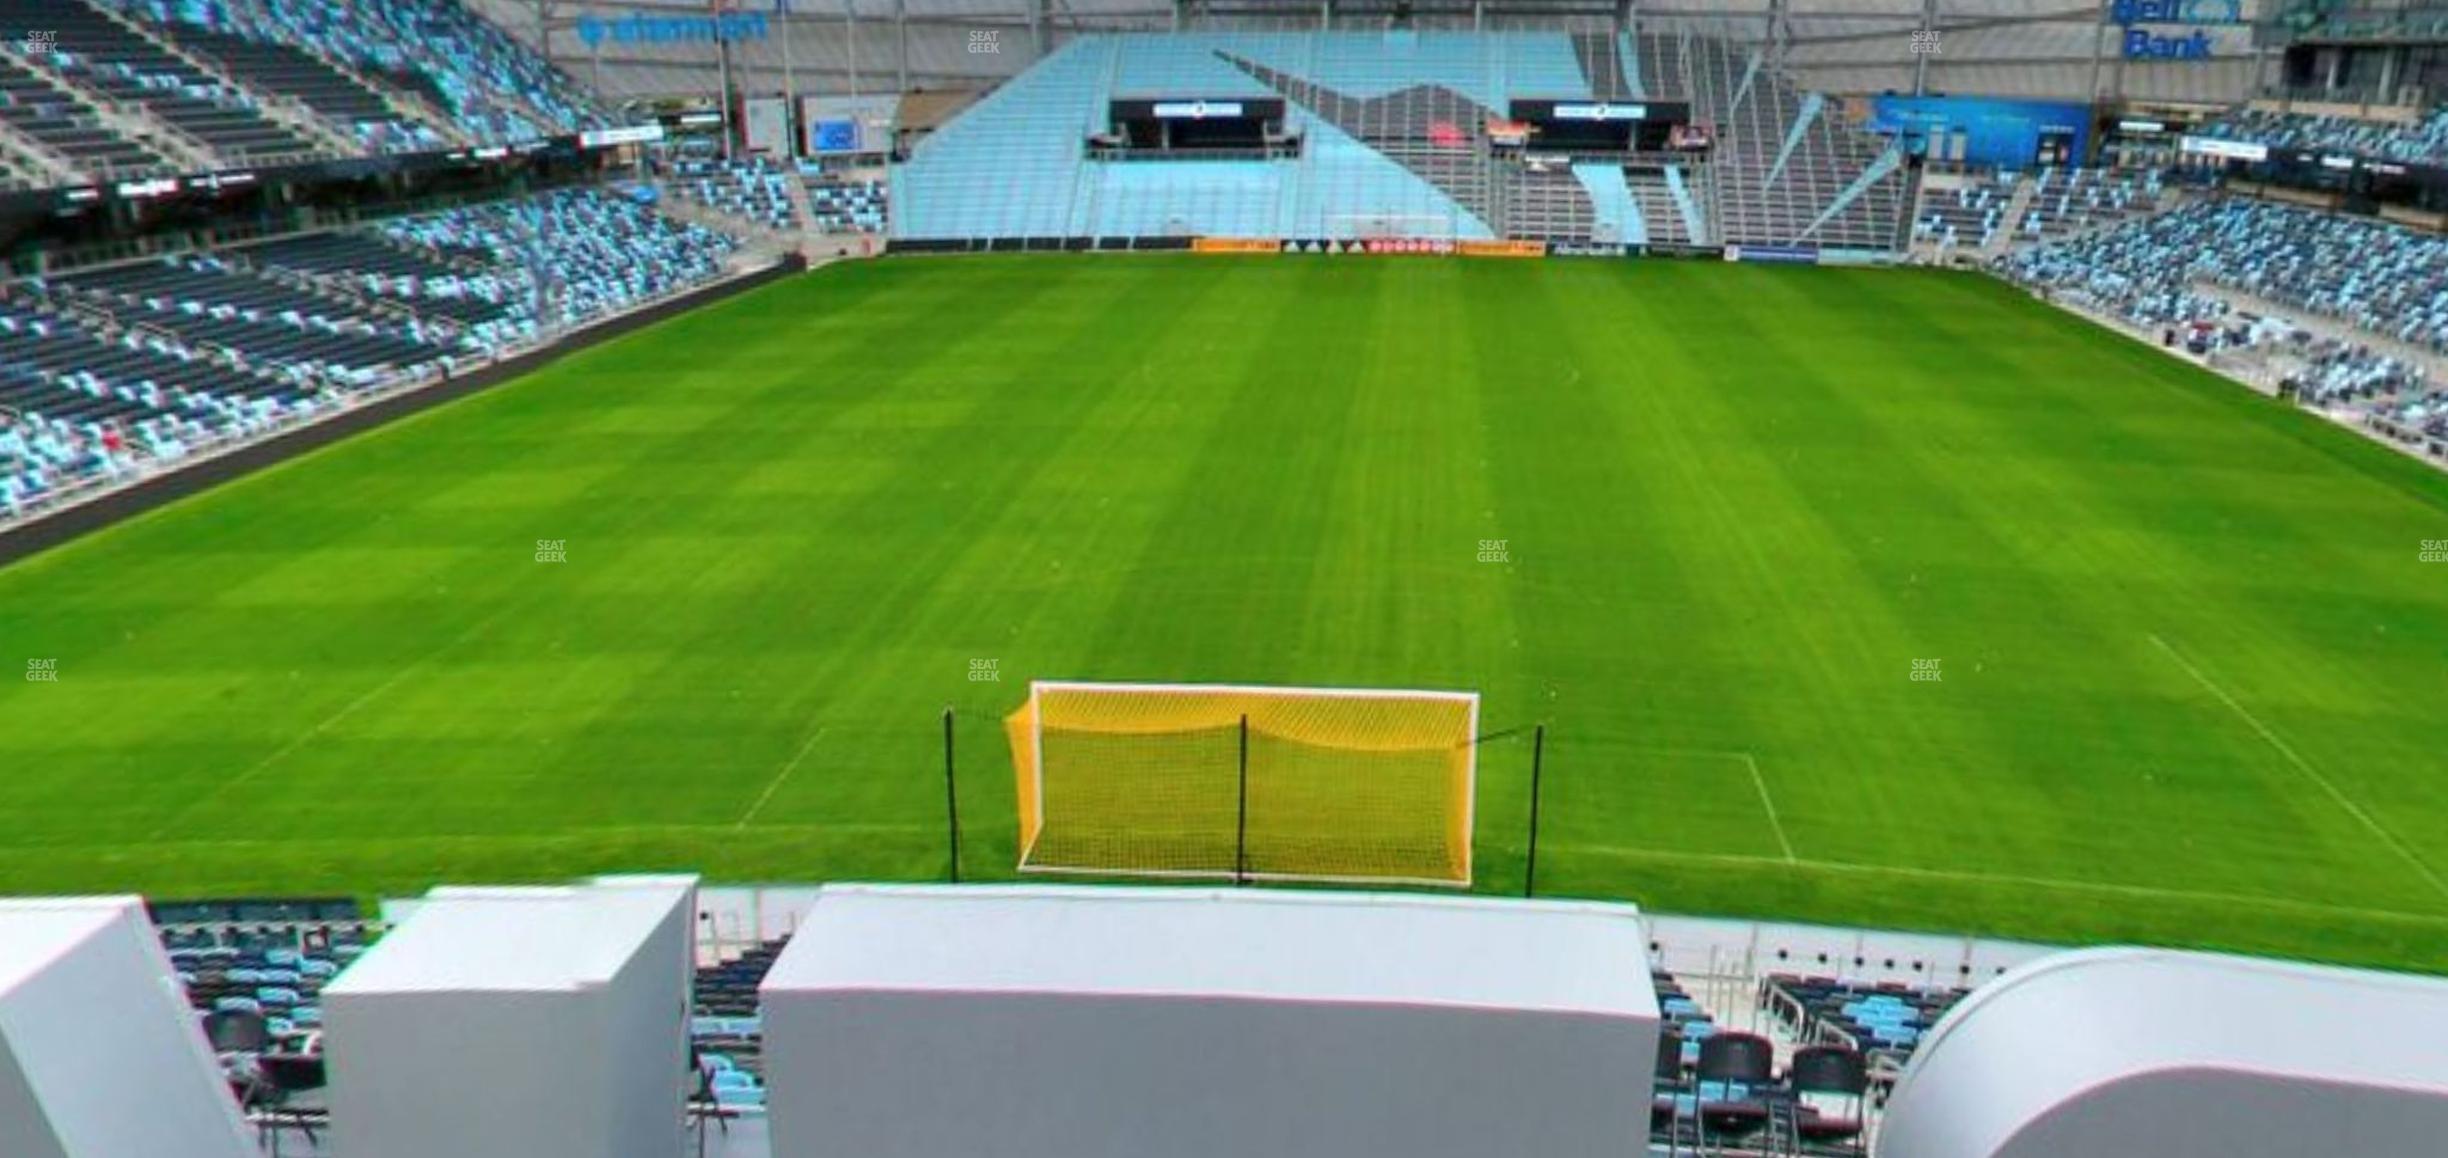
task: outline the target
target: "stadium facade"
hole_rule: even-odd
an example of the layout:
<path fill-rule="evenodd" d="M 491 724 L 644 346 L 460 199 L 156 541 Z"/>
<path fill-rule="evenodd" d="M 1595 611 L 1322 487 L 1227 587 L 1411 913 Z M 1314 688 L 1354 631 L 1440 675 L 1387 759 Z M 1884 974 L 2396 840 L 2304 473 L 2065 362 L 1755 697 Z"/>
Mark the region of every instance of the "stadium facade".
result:
<path fill-rule="evenodd" d="M 2276 10 L 2260 0 L 2160 14 L 2107 4 L 1882 0 L 1807 0 L 1749 5 L 1580 3 L 1573 0 L 1469 3 L 1187 3 L 1169 6 L 1098 0 L 1081 3 L 986 5 L 930 0 L 805 0 L 742 7 L 771 14 L 764 27 L 721 46 L 704 39 L 649 41 L 587 31 L 624 21 L 704 14 L 702 4 L 479 0 L 475 7 L 614 100 L 704 95 L 727 67 L 737 90 L 822 94 L 988 87 L 1008 79 L 1081 37 L 1121 33 L 1210 33 L 1382 32 L 1392 27 L 1439 32 L 1643 33 L 1711 38 L 1784 69 L 1802 89 L 1838 96 L 1932 92 L 2059 100 L 2143 100 L 2235 105 L 2279 80 L 2279 52 L 2251 26 Z M 2170 37 L 2206 36 L 2206 59 L 2162 60 L 2127 52 L 2128 30 L 2139 27 Z"/>

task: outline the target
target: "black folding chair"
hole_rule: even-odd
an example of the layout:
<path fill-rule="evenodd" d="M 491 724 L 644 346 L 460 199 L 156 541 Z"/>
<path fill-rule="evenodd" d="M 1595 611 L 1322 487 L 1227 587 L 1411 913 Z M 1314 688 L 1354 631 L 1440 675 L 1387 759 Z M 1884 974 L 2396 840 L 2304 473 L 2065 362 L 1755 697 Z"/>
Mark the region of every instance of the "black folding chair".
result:
<path fill-rule="evenodd" d="M 293 1127 L 305 1134 L 309 1145 L 319 1144 L 315 1127 L 328 1119 L 325 1107 L 299 1105 L 298 1096 L 326 1088 L 327 1070 L 323 1056 L 299 1054 L 263 1054 L 258 1060 L 255 1078 L 246 1101 L 259 1128 L 259 1142 L 268 1136 L 272 1158 L 279 1158 L 283 1129 Z"/>
<path fill-rule="evenodd" d="M 1653 1139 L 1663 1134 L 1670 1147 L 1674 1144 L 1679 1108 L 1679 1096 L 1683 1091 L 1683 1077 L 1681 1055 L 1683 1039 L 1677 1033 L 1660 1033 L 1654 1071 L 1651 1125 Z"/>
<path fill-rule="evenodd" d="M 1795 1132 L 1800 1142 L 1857 1155 L 1864 1152 L 1868 1074 L 1867 1061 L 1860 1052 L 1839 1046 L 1813 1046 L 1797 1050 L 1788 1066 L 1787 1082 L 1796 1104 Z M 1835 1096 L 1839 1101 L 1836 1112 L 1825 1112 L 1803 1100 L 1806 1095 Z"/>
<path fill-rule="evenodd" d="M 1747 1033 L 1721 1032 L 1702 1040 L 1696 1074 L 1698 1094 L 1699 1143 L 1705 1151 L 1711 1137 L 1726 1141 L 1742 1141 L 1762 1132 L 1770 1123 L 1770 1112 L 1764 1089 L 1773 1082 L 1773 1046 L 1766 1038 Z M 1731 1087 L 1738 1085 L 1744 1087 L 1738 1095 Z"/>

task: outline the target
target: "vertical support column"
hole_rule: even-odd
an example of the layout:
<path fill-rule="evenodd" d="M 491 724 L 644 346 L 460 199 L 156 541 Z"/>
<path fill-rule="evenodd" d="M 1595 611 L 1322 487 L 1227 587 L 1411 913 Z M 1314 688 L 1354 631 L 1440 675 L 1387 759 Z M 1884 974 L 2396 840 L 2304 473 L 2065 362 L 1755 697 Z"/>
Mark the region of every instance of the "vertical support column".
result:
<path fill-rule="evenodd" d="M 1926 95 L 1928 62 L 1932 53 L 1926 49 L 1915 54 L 1913 91 L 1916 96 Z M 1938 13 L 1938 0 L 1924 0 L 1919 30 L 1923 33 L 1925 42 L 1937 33 Z"/>
<path fill-rule="evenodd" d="M 2105 45 L 2110 39 L 2110 17 L 2112 0 L 2100 0 L 2098 15 L 2093 28 L 2090 76 L 2086 92 L 2087 101 L 2095 110 L 2101 98 L 2100 83 Z"/>
<path fill-rule="evenodd" d="M 793 159 L 801 155 L 803 137 L 792 50 L 792 14 L 789 0 L 775 0 L 774 18 L 781 22 L 781 50 L 785 107 L 784 112 L 785 129 L 789 139 L 788 152 Z"/>
<path fill-rule="evenodd" d="M 2114 46 L 2114 64 L 2112 68 L 2110 92 L 2101 96 L 2122 99 L 2126 92 L 2125 75 L 2129 63 L 2122 46 L 2122 36 L 2117 33 L 2113 20 L 2113 0 L 2103 0 L 2103 21 L 2110 28 L 2106 39 Z"/>

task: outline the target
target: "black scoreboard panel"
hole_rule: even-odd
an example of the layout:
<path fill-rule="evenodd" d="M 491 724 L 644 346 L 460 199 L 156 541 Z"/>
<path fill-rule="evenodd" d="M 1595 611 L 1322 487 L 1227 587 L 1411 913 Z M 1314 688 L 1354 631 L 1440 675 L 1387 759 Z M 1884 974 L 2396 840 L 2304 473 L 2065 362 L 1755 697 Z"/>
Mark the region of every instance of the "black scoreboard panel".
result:
<path fill-rule="evenodd" d="M 1510 119 L 1531 126 L 1531 145 L 1536 148 L 1617 151 L 1661 148 L 1672 127 L 1689 122 L 1691 109 L 1687 102 L 1646 101 L 1539 100 L 1519 99 L 1509 102 Z"/>
<path fill-rule="evenodd" d="M 1168 97 L 1113 100 L 1108 108 L 1113 133 L 1134 148 L 1246 148 L 1262 146 L 1270 131 L 1280 132 L 1285 115 L 1285 102 L 1280 98 L 1222 98 Z"/>
<path fill-rule="evenodd" d="M 1193 121 L 1215 119 L 1247 119 L 1280 123 L 1285 114 L 1285 102 L 1280 98 L 1252 98 L 1248 97 L 1214 98 L 1169 97 L 1141 99 L 1117 99 L 1110 102 L 1111 118 L 1116 125 L 1135 120 Z"/>

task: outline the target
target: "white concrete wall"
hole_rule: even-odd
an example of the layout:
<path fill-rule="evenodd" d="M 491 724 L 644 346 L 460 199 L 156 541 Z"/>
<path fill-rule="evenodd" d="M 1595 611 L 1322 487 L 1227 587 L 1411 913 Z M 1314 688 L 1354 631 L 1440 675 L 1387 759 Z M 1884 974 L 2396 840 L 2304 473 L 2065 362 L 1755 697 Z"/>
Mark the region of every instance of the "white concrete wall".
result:
<path fill-rule="evenodd" d="M 0 902 L 0 1012 L 0 1155 L 14 1158 L 252 1158 L 254 1150 L 227 1088 L 138 897 Z"/>
<path fill-rule="evenodd" d="M 683 1147 L 682 1106 L 691 1081 L 686 1064 L 686 1032 L 696 910 L 692 878 L 609 878 L 567 889 L 438 890 L 325 991 L 323 1001 L 335 1154 L 352 1158 L 671 1158 Z M 513 932 L 530 920 L 552 934 L 512 944 L 460 938 L 459 930 Z M 470 905 L 487 909 L 482 922 L 462 922 Z"/>
<path fill-rule="evenodd" d="M 836 993 L 767 995 L 765 1045 L 775 1158 L 936 1158 L 961 1154 L 1017 1158 L 1351 1158 L 1356 1155 L 1456 1158 L 1511 1154 L 1556 1158 L 1621 1158 L 1646 1131 L 1657 1025 L 1574 1016 L 1420 1007 L 1065 995 Z"/>
<path fill-rule="evenodd" d="M 926 1158 L 990 1154 L 1000 1158 L 1344 1158 L 1374 1154 L 1414 1158 L 1621 1158 L 1646 1132 L 1659 1021 L 1638 913 L 1630 907 L 1438 897 L 1188 889 L 849 886 L 822 896 L 761 987 L 774 1158 Z"/>

